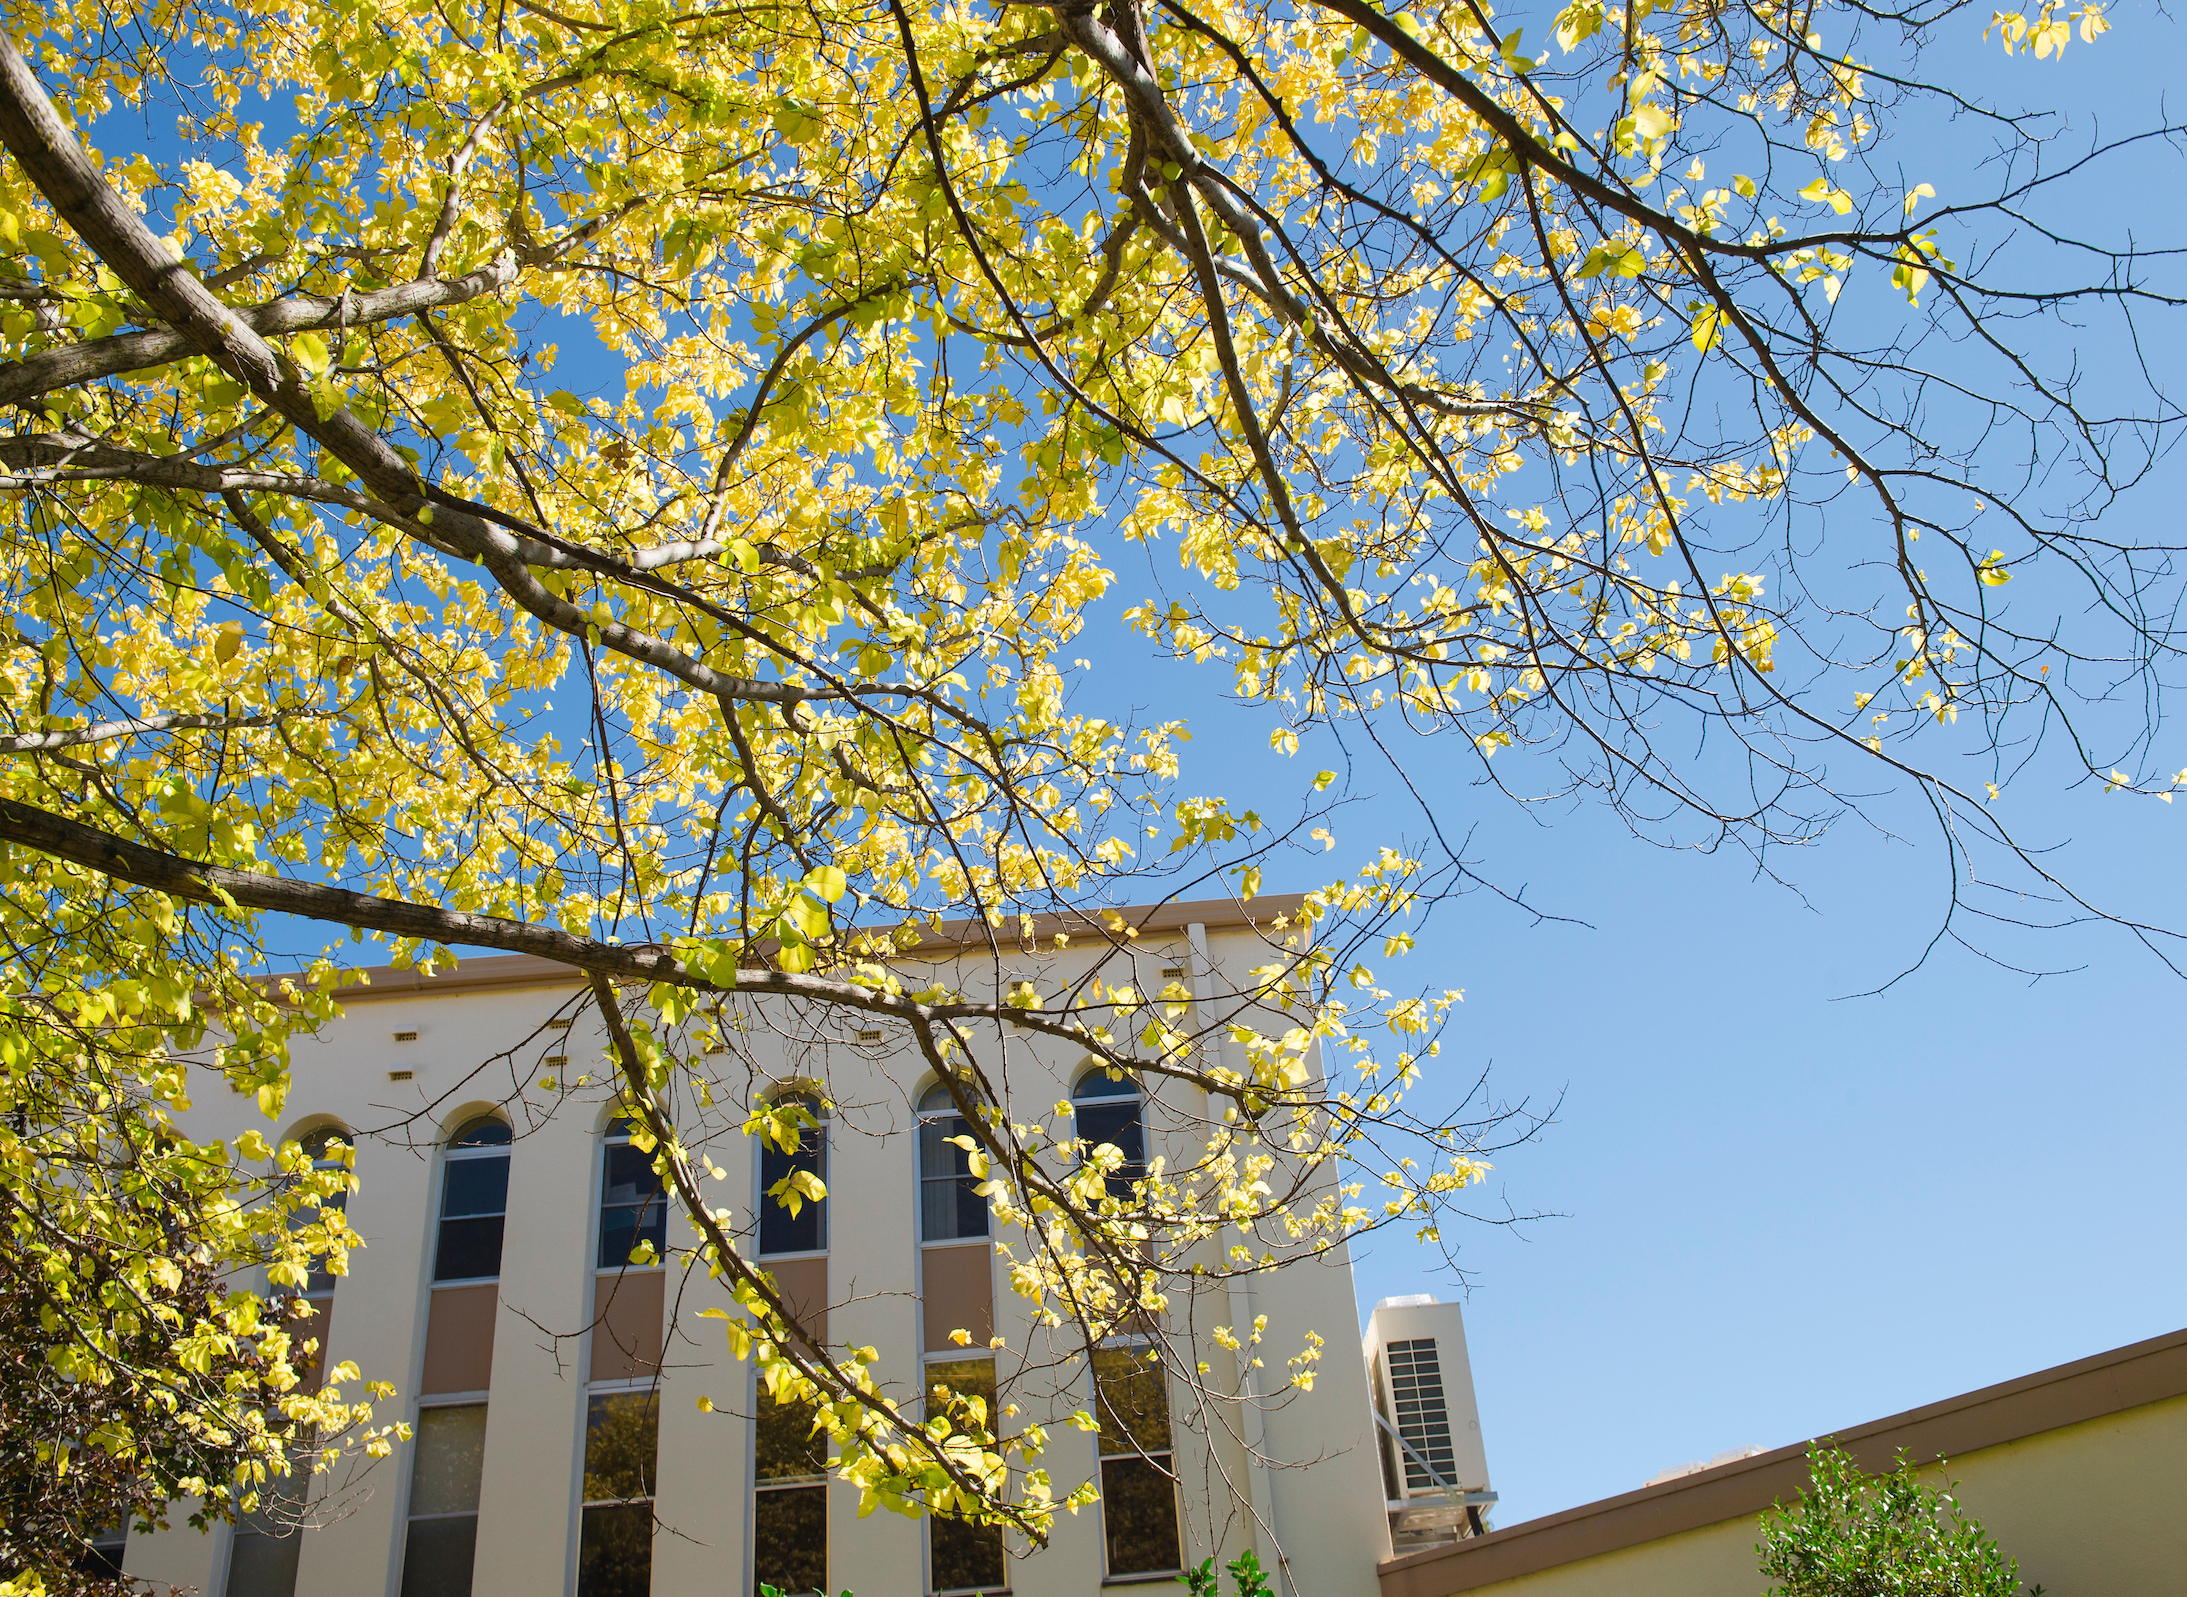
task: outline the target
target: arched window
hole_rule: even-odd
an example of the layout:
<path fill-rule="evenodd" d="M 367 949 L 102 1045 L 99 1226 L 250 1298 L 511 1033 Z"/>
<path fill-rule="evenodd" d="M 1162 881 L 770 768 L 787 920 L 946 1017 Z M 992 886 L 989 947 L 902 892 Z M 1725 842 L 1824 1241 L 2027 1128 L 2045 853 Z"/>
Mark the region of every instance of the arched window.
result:
<path fill-rule="evenodd" d="M 959 1114 L 947 1084 L 936 1083 L 920 1099 L 919 1152 L 922 1241 L 933 1242 L 988 1236 L 990 1227 L 987 1202 L 974 1189 L 981 1184 L 971 1173 L 968 1152 L 951 1139 L 968 1136 L 968 1122 Z"/>
<path fill-rule="evenodd" d="M 498 1278 L 505 1222 L 512 1132 L 506 1122 L 489 1115 L 469 1121 L 450 1140 L 446 1155 L 434 1276 L 435 1282 Z"/>
<path fill-rule="evenodd" d="M 768 1195 L 796 1172 L 809 1172 L 825 1185 L 827 1158 L 825 1109 L 820 1100 L 810 1093 L 792 1092 L 776 1100 L 778 1104 L 797 1103 L 823 1123 L 803 1127 L 796 1152 L 784 1152 L 771 1141 L 763 1141 L 760 1159 L 760 1255 L 819 1252 L 827 1248 L 826 1203 L 799 1199 L 794 1206 Z"/>
<path fill-rule="evenodd" d="M 1126 1076 L 1113 1076 L 1104 1068 L 1093 1069 L 1081 1078 L 1072 1092 L 1078 1136 L 1090 1144 L 1113 1144 L 1123 1156 L 1123 1164 L 1109 1175 L 1107 1184 L 1111 1196 L 1128 1198 L 1133 1182 L 1145 1176 L 1146 1163 L 1142 1097 L 1138 1082 Z"/>
<path fill-rule="evenodd" d="M 665 1248 L 667 1206 L 664 1182 L 654 1169 L 655 1153 L 633 1146 L 630 1125 L 620 1121 L 609 1130 L 604 1151 L 604 1170 L 601 1190 L 597 1266 L 604 1269 L 626 1266 L 641 1243 L 651 1244 L 653 1261 L 660 1258 Z"/>
<path fill-rule="evenodd" d="M 315 1131 L 302 1138 L 302 1149 L 311 1159 L 316 1170 L 346 1170 L 346 1165 L 341 1150 L 348 1146 L 349 1140 L 342 1128 L 329 1126 Z M 306 1296 L 316 1298 L 332 1296 L 338 1278 L 322 1266 L 311 1271 L 306 1288 Z M 348 1194 L 346 1188 L 322 1202 L 321 1208 L 345 1211 Z"/>

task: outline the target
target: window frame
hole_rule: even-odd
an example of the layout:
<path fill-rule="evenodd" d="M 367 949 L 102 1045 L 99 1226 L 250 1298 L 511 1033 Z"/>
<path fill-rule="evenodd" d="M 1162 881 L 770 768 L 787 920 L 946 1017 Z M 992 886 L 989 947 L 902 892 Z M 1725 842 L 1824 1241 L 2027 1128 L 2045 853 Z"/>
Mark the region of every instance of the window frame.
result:
<path fill-rule="evenodd" d="M 769 1157 L 793 1160 L 803 1157 L 809 1144 L 817 1139 L 817 1161 L 813 1173 L 827 1186 L 832 1147 L 831 1116 L 826 1102 L 816 1087 L 800 1085 L 782 1087 L 763 1100 L 772 1108 L 789 1099 L 802 1099 L 819 1125 L 802 1129 L 798 1155 L 784 1154 L 763 1140 L 756 1157 L 753 1196 L 754 1258 L 782 1260 L 824 1257 L 830 1252 L 831 1232 L 828 1197 L 806 1206 L 817 1211 L 818 1245 L 809 1248 L 769 1249 L 765 1244 L 769 1209 L 782 1210 L 782 1205 L 769 1201 L 767 1170 Z M 799 1223 L 784 1212 L 787 1223 Z"/>
<path fill-rule="evenodd" d="M 1095 1435 L 1096 1473 L 1102 1482 L 1099 1516 L 1103 1585 L 1149 1584 L 1180 1579 L 1185 1569 L 1184 1515 L 1176 1469 L 1176 1441 L 1167 1360 L 1159 1358 L 1153 1367 L 1161 1384 L 1164 1420 L 1170 1446 L 1160 1452 L 1144 1448 L 1132 1437 L 1130 1446 L 1110 1450 L 1105 1429 L 1098 1424 L 1101 1412 L 1099 1353 L 1122 1352 L 1142 1357 L 1149 1351 L 1161 1353 L 1158 1343 L 1144 1336 L 1125 1336 L 1103 1340 L 1087 1363 L 1091 1410 L 1097 1421 Z M 1180 1563 L 1168 1569 L 1117 1571 L 1111 1567 L 1107 1465 L 1112 1462 L 1136 1461 L 1154 1468 L 1169 1482 L 1173 1528 Z"/>
<path fill-rule="evenodd" d="M 1129 1101 L 1134 1105 L 1140 1147 L 1137 1161 L 1130 1159 L 1128 1149 L 1111 1142 L 1128 1156 L 1118 1171 L 1105 1178 L 1108 1195 L 1122 1204 L 1130 1201 L 1134 1184 L 1145 1178 L 1149 1167 L 1148 1097 L 1144 1083 L 1136 1076 L 1126 1072 L 1120 1080 L 1112 1080 L 1108 1066 L 1095 1063 L 1075 1077 L 1070 1090 L 1074 1135 L 1083 1138 L 1082 1117 L 1086 1108 L 1106 1108 Z M 1098 1082 L 1102 1090 L 1087 1092 L 1088 1083 Z"/>
<path fill-rule="evenodd" d="M 411 1526 L 420 1523 L 438 1524 L 466 1518 L 474 1521 L 472 1585 L 477 1581 L 475 1523 L 480 1517 L 480 1509 L 419 1514 L 413 1511 L 416 1482 L 416 1444 L 413 1440 L 412 1466 L 403 1479 L 401 1507 L 402 1543 L 391 1572 L 393 1591 L 400 1593 L 409 1555 Z M 486 1424 L 490 1432 L 491 1406 L 486 1392 L 422 1395 L 413 1406 L 413 1420 L 418 1422 L 427 1411 L 476 1407 L 487 1412 Z M 480 1487 L 483 1486 L 485 1458 L 481 1442 Z"/>
<path fill-rule="evenodd" d="M 964 1192 L 966 1183 L 975 1181 L 969 1169 L 935 1177 L 925 1170 L 928 1132 L 951 1123 L 964 1129 L 958 1134 L 970 1135 L 968 1121 L 947 1094 L 947 1084 L 938 1081 L 921 1093 L 916 1109 L 915 1174 L 917 1185 L 919 1243 L 922 1247 L 947 1246 L 991 1242 L 994 1234 L 992 1211 L 984 1199 L 980 1199 L 982 1227 L 977 1233 L 961 1232 L 943 1238 L 927 1235 L 928 1194 L 931 1187 L 946 1187 Z M 968 1160 L 964 1150 L 950 1147 L 958 1163 Z M 944 1103 L 928 1107 L 937 1091 L 944 1095 Z"/>
<path fill-rule="evenodd" d="M 613 1263 L 601 1262 L 601 1251 L 606 1245 L 606 1221 L 610 1205 L 607 1198 L 610 1162 L 615 1148 L 632 1146 L 629 1121 L 619 1118 L 610 1121 L 601 1138 L 601 1153 L 597 1163 L 598 1181 L 593 1209 L 593 1244 L 591 1249 L 596 1277 L 665 1267 L 668 1254 L 666 1231 L 671 1206 L 667 1182 L 656 1174 L 655 1179 L 660 1182 L 658 1205 L 662 1235 L 651 1264 L 636 1264 L 626 1259 Z M 648 1204 L 613 1204 L 616 1209 L 632 1209 L 642 1215 Z M 640 1228 L 633 1231 L 634 1243 L 644 1235 Z"/>
<path fill-rule="evenodd" d="M 928 1413 L 934 1382 L 927 1373 L 936 1366 L 985 1362 L 992 1372 L 989 1395 L 991 1432 L 1000 1402 L 1000 1361 L 991 1349 L 972 1347 L 925 1350 L 920 1359 L 921 1382 L 918 1408 L 923 1419 L 934 1417 Z M 922 1539 L 921 1593 L 926 1597 L 1011 1597 L 1011 1565 L 1006 1542 L 1002 1544 L 1001 1580 L 999 1584 L 941 1587 L 934 1580 L 933 1528 L 942 1523 L 961 1524 L 957 1521 L 944 1521 L 922 1513 L 927 1530 Z M 998 1542 L 1003 1541 L 1001 1527 L 991 1527 Z"/>
<path fill-rule="evenodd" d="M 311 1153 L 311 1144 L 322 1139 L 338 1139 L 349 1149 L 353 1160 L 357 1142 L 349 1129 L 338 1122 L 329 1122 L 315 1127 L 297 1139 L 299 1146 L 310 1156 L 313 1170 L 350 1170 L 350 1161 Z M 304 1287 L 294 1294 L 316 1304 L 333 1298 L 340 1278 L 315 1267 L 310 1271 Z M 345 1214 L 349 1193 L 346 1188 L 321 1208 L 331 1207 Z"/>
<path fill-rule="evenodd" d="M 761 1576 L 757 1567 L 760 1503 L 763 1497 L 803 1493 L 816 1493 L 821 1504 L 822 1543 L 821 1550 L 822 1580 L 817 1590 L 818 1597 L 825 1597 L 829 1564 L 826 1536 L 831 1518 L 829 1510 L 830 1478 L 824 1462 L 816 1474 L 763 1477 L 760 1472 L 759 1443 L 763 1412 L 772 1404 L 760 1387 L 755 1373 L 751 1378 L 752 1408 L 749 1468 L 752 1508 L 747 1534 L 752 1554 L 751 1573 L 755 1595 Z M 785 1597 L 811 1597 L 810 1593 L 785 1589 Z"/>
<path fill-rule="evenodd" d="M 577 1502 L 569 1590 L 581 1597 L 586 1516 L 590 1510 L 644 1509 L 649 1523 L 647 1560 L 650 1582 L 651 1536 L 659 1530 L 660 1450 L 659 1429 L 663 1412 L 661 1382 L 658 1377 L 643 1377 L 620 1381 L 587 1382 L 583 1384 L 575 1491 Z M 586 1497 L 587 1458 L 590 1450 L 592 1404 L 596 1399 L 641 1394 L 652 1407 L 653 1447 L 644 1482 L 648 1489 L 645 1495 L 600 1499 Z"/>
<path fill-rule="evenodd" d="M 508 1210 L 505 1179 L 502 1209 L 496 1213 L 450 1216 L 446 1213 L 449 1185 L 449 1167 L 456 1163 L 479 1162 L 494 1158 L 511 1160 L 515 1131 L 498 1115 L 482 1114 L 466 1118 L 442 1145 L 440 1176 L 435 1199 L 434 1244 L 430 1285 L 433 1289 L 498 1283 L 501 1277 L 501 1253 L 505 1248 Z M 440 1273 L 440 1255 L 447 1224 L 452 1220 L 474 1220 L 500 1218 L 504 1225 L 501 1248 L 496 1250 L 496 1267 L 493 1274 L 443 1277 Z M 507 1141 L 470 1146 L 457 1146 L 457 1140 L 482 1122 L 490 1122 L 510 1131 Z"/>

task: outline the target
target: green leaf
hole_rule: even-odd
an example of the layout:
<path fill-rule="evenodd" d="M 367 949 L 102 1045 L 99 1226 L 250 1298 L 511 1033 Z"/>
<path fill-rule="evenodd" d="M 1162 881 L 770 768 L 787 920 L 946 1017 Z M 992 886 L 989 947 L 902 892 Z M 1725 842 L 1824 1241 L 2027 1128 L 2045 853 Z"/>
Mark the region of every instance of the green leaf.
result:
<path fill-rule="evenodd" d="M 824 905 L 809 895 L 801 893 L 790 901 L 782 913 L 782 920 L 808 941 L 816 942 L 826 935 L 830 928 L 830 917 Z"/>

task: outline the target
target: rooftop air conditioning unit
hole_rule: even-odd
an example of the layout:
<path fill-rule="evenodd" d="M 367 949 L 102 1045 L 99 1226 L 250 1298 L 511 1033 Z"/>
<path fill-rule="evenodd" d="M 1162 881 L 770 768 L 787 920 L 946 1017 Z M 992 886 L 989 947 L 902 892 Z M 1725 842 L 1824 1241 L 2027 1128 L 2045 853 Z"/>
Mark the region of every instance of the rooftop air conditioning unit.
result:
<path fill-rule="evenodd" d="M 1370 1317 L 1364 1348 L 1374 1403 L 1393 1554 L 1400 1555 L 1486 1533 L 1485 1511 L 1498 1500 L 1489 1481 L 1460 1307 L 1421 1295 L 1381 1300 Z"/>

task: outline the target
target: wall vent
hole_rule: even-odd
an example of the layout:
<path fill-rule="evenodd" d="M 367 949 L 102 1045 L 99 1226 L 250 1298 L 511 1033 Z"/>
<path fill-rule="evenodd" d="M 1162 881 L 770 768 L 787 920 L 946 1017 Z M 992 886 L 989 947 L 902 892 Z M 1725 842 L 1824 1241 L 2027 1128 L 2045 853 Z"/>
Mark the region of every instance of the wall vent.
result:
<path fill-rule="evenodd" d="M 883 1040 L 883 1032 L 878 1029 L 859 1030 L 856 1034 L 856 1040 L 861 1043 L 877 1043 Z"/>
<path fill-rule="evenodd" d="M 414 1079 L 414 1070 L 402 1069 L 404 1070 L 392 1070 L 388 1072 L 388 1081 L 393 1082 L 405 1082 Z"/>
<path fill-rule="evenodd" d="M 1387 1352 L 1394 1422 L 1408 1447 L 1403 1460 L 1407 1486 L 1413 1490 L 1432 1489 L 1455 1480 L 1456 1469 L 1450 1425 L 1436 1343 L 1432 1337 L 1388 1343 Z M 1439 1483 L 1430 1472 L 1430 1468 L 1443 1479 Z"/>
<path fill-rule="evenodd" d="M 546 1029 L 567 1031 L 572 1023 L 570 1018 L 566 1017 L 549 1019 L 546 1023 Z"/>
<path fill-rule="evenodd" d="M 415 1030 L 401 1030 L 393 1033 L 393 1040 L 399 1043 L 414 1043 L 419 1039 L 419 1033 Z"/>
<path fill-rule="evenodd" d="M 545 1066 L 559 1068 L 568 1066 L 568 1056 L 558 1054 L 545 1056 L 542 1062 Z"/>

